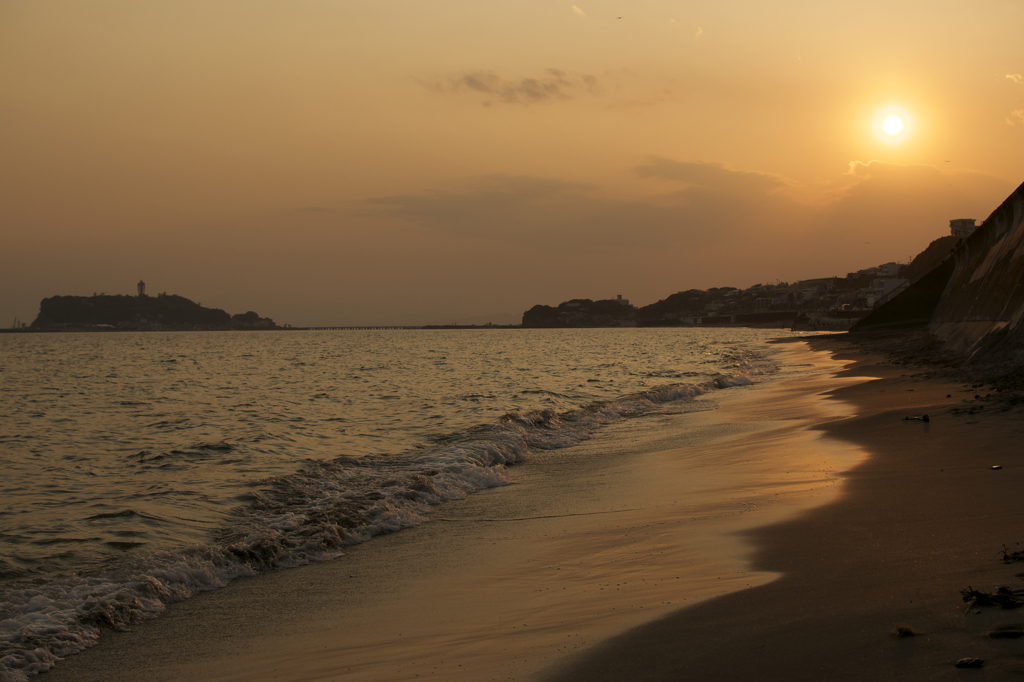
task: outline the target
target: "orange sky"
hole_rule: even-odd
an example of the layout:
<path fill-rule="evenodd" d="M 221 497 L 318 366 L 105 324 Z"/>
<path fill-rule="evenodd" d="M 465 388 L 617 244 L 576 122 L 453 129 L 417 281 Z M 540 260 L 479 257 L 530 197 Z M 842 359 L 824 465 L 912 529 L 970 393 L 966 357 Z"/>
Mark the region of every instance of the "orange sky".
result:
<path fill-rule="evenodd" d="M 235 313 L 251 309 L 292 325 L 515 322 L 532 304 L 621 295 L 642 306 L 680 290 L 836 275 L 913 255 L 947 231 L 949 218 L 987 216 L 1024 178 L 1024 53 L 1018 45 L 1024 5 L 1009 0 L 968 3 L 902 2 L 572 2 L 433 0 L 60 1 L 0 0 L 0 325 L 34 318 L 41 298 L 58 294 L 133 293 L 136 281 Z M 909 129 L 895 140 L 881 135 L 877 121 L 889 110 L 903 113 Z"/>

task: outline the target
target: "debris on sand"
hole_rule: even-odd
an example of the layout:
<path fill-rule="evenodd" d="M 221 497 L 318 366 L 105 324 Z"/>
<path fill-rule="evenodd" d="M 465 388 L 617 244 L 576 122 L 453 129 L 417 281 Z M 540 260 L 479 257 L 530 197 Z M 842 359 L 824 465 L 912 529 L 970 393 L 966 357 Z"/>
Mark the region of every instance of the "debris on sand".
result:
<path fill-rule="evenodd" d="M 1002 560 L 1006 563 L 1010 563 L 1018 561 L 1024 561 L 1024 550 L 1012 550 L 1004 544 L 1002 551 Z"/>
<path fill-rule="evenodd" d="M 995 593 L 989 593 L 975 590 L 970 585 L 967 589 L 961 590 L 963 601 L 969 603 L 971 608 L 982 606 L 999 606 L 1005 609 L 1013 609 L 1024 606 L 1024 601 L 1020 597 L 1024 596 L 1024 590 L 1013 590 L 1008 587 L 999 587 Z"/>
<path fill-rule="evenodd" d="M 914 420 L 918 421 L 927 422 L 931 422 L 929 417 L 926 413 L 925 415 L 912 417 L 908 416 L 903 418 L 904 421 Z"/>
<path fill-rule="evenodd" d="M 955 663 L 955 667 L 960 668 L 981 668 L 984 664 L 984 659 L 978 658 L 962 658 Z"/>
<path fill-rule="evenodd" d="M 903 638 L 916 636 L 925 634 L 925 633 L 917 631 L 911 627 L 906 625 L 896 625 L 891 635 L 896 638 Z"/>

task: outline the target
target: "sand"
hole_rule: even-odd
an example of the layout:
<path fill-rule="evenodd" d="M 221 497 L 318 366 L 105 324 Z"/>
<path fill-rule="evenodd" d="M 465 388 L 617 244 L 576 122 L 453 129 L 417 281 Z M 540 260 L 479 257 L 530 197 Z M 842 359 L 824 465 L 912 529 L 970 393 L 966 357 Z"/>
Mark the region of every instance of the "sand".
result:
<path fill-rule="evenodd" d="M 1020 420 L 1014 413 L 953 413 L 967 394 L 962 387 L 914 378 L 908 371 L 853 352 L 837 356 L 796 343 L 785 349 L 791 363 L 806 365 L 807 373 L 776 384 L 715 394 L 719 409 L 685 415 L 666 413 L 609 427 L 588 445 L 539 456 L 516 470 L 517 486 L 488 491 L 442 508 L 430 524 L 354 548 L 342 560 L 256 577 L 170 607 L 165 615 L 125 633 L 108 633 L 99 646 L 58 665 L 47 680 L 441 680 L 916 679 L 1005 674 L 1024 669 L 1022 641 L 984 639 L 993 623 L 1024 621 L 1024 613 L 989 609 L 970 615 L 957 592 L 968 585 L 987 590 L 1016 580 L 1024 565 L 1003 565 L 997 556 L 1001 545 L 1024 539 L 1019 522 Z M 957 671 L 950 662 L 964 656 L 981 656 L 989 662 L 981 671 Z M 927 634 L 898 641 L 889 634 L 901 622 Z M 928 425 L 901 418 L 926 412 L 932 416 Z"/>
<path fill-rule="evenodd" d="M 1024 463 L 1022 414 L 974 397 L 980 388 L 919 378 L 860 356 L 851 374 L 882 375 L 886 378 L 842 388 L 835 395 L 857 406 L 858 416 L 823 427 L 828 436 L 860 445 L 873 455 L 844 476 L 844 494 L 832 503 L 789 521 L 756 530 L 748 536 L 757 549 L 751 561 L 754 569 L 781 573 L 777 581 L 698 605 L 626 633 L 558 667 L 549 680 L 981 680 L 1020 679 L 1024 672 L 1024 640 L 987 638 L 994 627 L 1024 623 L 1024 611 L 990 608 L 970 609 L 959 592 L 969 586 L 992 592 L 1000 585 L 1021 589 L 1024 563 L 1006 564 L 999 560 L 1004 543 L 1020 550 L 1024 535 L 1021 508 Z M 975 670 L 956 669 L 953 663 L 964 657 L 983 658 L 986 666 Z M 905 625 L 925 634 L 897 639 L 891 635 L 896 625 Z M 904 421 L 904 416 L 929 414 L 930 422 Z"/>

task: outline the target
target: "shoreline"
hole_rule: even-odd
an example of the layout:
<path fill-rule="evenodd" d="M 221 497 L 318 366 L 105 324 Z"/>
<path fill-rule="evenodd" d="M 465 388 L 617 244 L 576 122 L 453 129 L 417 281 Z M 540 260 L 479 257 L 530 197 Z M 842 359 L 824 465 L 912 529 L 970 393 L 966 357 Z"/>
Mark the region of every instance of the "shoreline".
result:
<path fill-rule="evenodd" d="M 668 326 L 620 326 L 602 327 L 598 326 L 574 327 L 526 327 L 516 324 L 448 325 L 419 325 L 413 326 L 389 325 L 335 326 L 305 327 L 283 326 L 272 328 L 222 328 L 200 329 L 196 328 L 184 329 L 167 328 L 155 329 L 129 328 L 100 329 L 90 328 L 53 329 L 0 328 L 0 334 L 47 334 L 70 333 L 199 332 L 265 332 L 322 331 L 395 331 L 482 330 L 562 330 L 585 329 L 705 329 L 732 328 L 765 329 L 776 329 L 803 332 L 811 331 L 811 329 L 790 330 L 790 325 L 766 324 L 737 324 L 729 323 L 715 324 L 703 324 Z M 837 327 L 835 331 L 846 331 Z M 816 331 L 829 331 L 828 328 Z"/>
<path fill-rule="evenodd" d="M 995 628 L 1024 623 L 1024 612 L 964 604 L 960 591 L 969 587 L 992 593 L 1001 585 L 1021 590 L 1024 564 L 1004 564 L 1000 558 L 1004 545 L 1019 551 L 1024 532 L 1019 509 L 1024 460 L 1019 444 L 1024 431 L 1018 410 L 1007 404 L 984 410 L 976 384 L 911 374 L 914 369 L 867 354 L 852 345 L 812 340 L 810 345 L 856 362 L 842 374 L 884 377 L 838 389 L 833 395 L 857 406 L 857 416 L 820 427 L 829 437 L 863 447 L 873 455 L 846 473 L 845 494 L 830 504 L 785 522 L 756 529 L 746 537 L 756 545 L 754 568 L 780 572 L 779 580 L 700 604 L 624 633 L 548 672 L 548 682 L 584 680 L 855 680 L 1018 679 L 1024 672 L 1024 650 L 1019 639 L 988 638 Z M 967 657 L 986 660 L 981 670 L 960 670 L 953 663 Z M 923 634 L 897 639 L 892 631 L 901 624 Z M 929 413 L 929 423 L 902 418 Z"/>
<path fill-rule="evenodd" d="M 796 345 L 784 350 L 800 370 L 781 381 L 710 394 L 718 409 L 690 412 L 672 410 L 606 427 L 592 442 L 566 450 L 535 453 L 533 461 L 515 467 L 516 486 L 489 490 L 440 508 L 432 523 L 352 548 L 343 559 L 237 581 L 230 586 L 169 607 L 167 613 L 126 633 L 106 633 L 100 644 L 57 665 L 48 675 L 54 680 L 295 679 L 395 680 L 422 677 L 457 680 L 534 678 L 557 661 L 684 605 L 773 580 L 775 572 L 750 570 L 749 545 L 736 534 L 835 498 L 837 474 L 865 456 L 857 447 L 816 447 L 820 435 L 806 427 L 843 417 L 846 405 L 821 395 L 822 391 L 862 379 L 834 376 L 844 363 Z M 770 455 L 773 449 L 785 453 L 785 466 Z M 816 361 L 828 369 L 809 370 Z"/>

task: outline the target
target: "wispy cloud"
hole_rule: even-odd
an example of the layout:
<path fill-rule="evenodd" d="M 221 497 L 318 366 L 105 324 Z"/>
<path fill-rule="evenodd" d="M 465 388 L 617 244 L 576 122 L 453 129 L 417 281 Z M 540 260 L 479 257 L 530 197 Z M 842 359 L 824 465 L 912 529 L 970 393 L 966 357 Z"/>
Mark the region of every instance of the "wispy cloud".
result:
<path fill-rule="evenodd" d="M 1020 74 L 1006 74 L 1006 78 L 1018 84 L 1024 84 L 1024 77 Z"/>
<path fill-rule="evenodd" d="M 530 104 L 570 99 L 581 93 L 596 94 L 599 84 L 597 78 L 591 75 L 575 75 L 554 68 L 546 70 L 540 77 L 514 78 L 506 78 L 493 71 L 486 70 L 468 71 L 458 76 L 440 79 L 426 85 L 437 92 L 469 92 L 486 96 L 485 104 L 489 105 L 494 101 L 506 104 Z"/>
<path fill-rule="evenodd" d="M 691 187 L 714 188 L 716 192 L 726 192 L 754 194 L 770 193 L 791 186 L 792 182 L 779 175 L 755 171 L 735 170 L 722 163 L 677 161 L 661 157 L 654 157 L 645 164 L 634 169 L 639 177 L 657 179 L 683 183 Z"/>
<path fill-rule="evenodd" d="M 1006 121 L 1007 124 L 1012 126 L 1018 123 L 1024 124 L 1024 109 L 1018 109 L 1011 112 L 1011 117 L 1014 117 L 1018 120 L 1016 121 L 1012 118 L 1007 118 Z"/>
<path fill-rule="evenodd" d="M 695 35 L 696 38 L 700 38 L 703 34 L 703 31 L 701 27 L 698 27 L 696 32 Z"/>
<path fill-rule="evenodd" d="M 585 17 L 586 15 L 584 11 L 579 7 L 576 5 L 572 5 L 572 11 L 577 15 Z"/>

